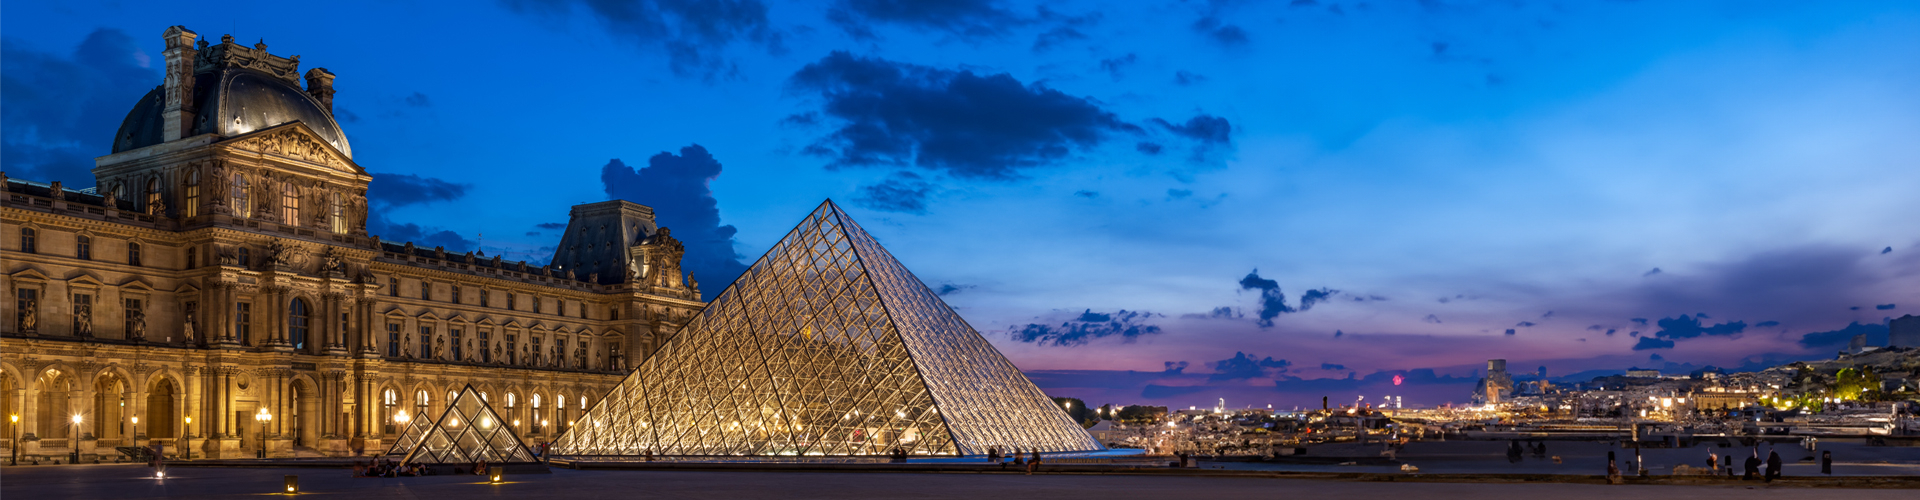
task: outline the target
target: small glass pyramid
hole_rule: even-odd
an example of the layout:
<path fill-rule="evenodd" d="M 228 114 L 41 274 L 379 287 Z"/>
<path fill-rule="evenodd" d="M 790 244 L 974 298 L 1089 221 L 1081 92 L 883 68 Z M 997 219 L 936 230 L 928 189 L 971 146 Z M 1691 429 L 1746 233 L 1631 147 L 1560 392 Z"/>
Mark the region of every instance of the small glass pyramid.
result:
<path fill-rule="evenodd" d="M 981 455 L 989 449 L 1055 452 L 1105 449 L 979 334 L 829 200 L 814 211 L 615 388 L 551 446 L 554 455 L 831 456 L 884 455 L 899 448 L 916 455 Z"/>
<path fill-rule="evenodd" d="M 484 461 L 492 464 L 537 462 L 528 448 L 469 384 L 454 398 L 446 411 L 437 419 L 427 419 L 424 415 L 411 421 L 386 454 L 390 456 L 401 456 L 399 463 L 473 463 Z"/>

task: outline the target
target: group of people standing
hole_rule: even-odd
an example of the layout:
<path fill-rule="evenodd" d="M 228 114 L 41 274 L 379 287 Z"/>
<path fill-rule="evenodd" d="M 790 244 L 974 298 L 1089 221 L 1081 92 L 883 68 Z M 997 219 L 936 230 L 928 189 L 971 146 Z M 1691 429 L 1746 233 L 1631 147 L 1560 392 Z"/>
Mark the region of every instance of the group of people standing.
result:
<path fill-rule="evenodd" d="M 996 447 L 989 447 L 987 451 L 987 458 L 990 463 L 1001 464 L 1003 469 L 1008 465 L 1003 460 L 1010 457 L 1013 465 L 1025 465 L 1027 476 L 1039 470 L 1042 458 L 1037 450 L 1032 450 L 1029 458 L 1024 458 L 1016 448 L 1010 455 L 1003 455 L 1000 449 Z"/>

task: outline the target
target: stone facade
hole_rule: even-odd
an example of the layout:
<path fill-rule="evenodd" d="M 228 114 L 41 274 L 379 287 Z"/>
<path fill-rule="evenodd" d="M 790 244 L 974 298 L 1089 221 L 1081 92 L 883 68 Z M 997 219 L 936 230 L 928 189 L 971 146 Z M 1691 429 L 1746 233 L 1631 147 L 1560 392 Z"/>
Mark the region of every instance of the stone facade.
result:
<path fill-rule="evenodd" d="M 354 161 L 331 115 L 333 73 L 316 67 L 298 87 L 298 58 L 281 58 L 231 42 L 210 46 L 182 27 L 166 30 L 167 77 L 129 116 L 111 154 L 96 159 L 96 190 L 0 177 L 0 386 L 0 414 L 19 418 L 1 441 L 25 457 L 114 456 L 113 446 L 163 444 L 171 455 L 218 458 L 294 455 L 376 455 L 417 414 L 437 415 L 461 387 L 471 383 L 530 443 L 551 439 L 704 305 L 679 268 L 680 244 L 652 222 L 652 209 L 620 200 L 578 207 L 563 241 L 594 248 L 613 246 L 638 259 L 624 264 L 594 262 L 593 272 L 385 242 L 366 232 L 366 189 L 373 178 Z M 229 122 L 220 112 L 233 102 L 269 111 Z M 631 227 L 610 231 L 581 214 L 610 212 Z"/>

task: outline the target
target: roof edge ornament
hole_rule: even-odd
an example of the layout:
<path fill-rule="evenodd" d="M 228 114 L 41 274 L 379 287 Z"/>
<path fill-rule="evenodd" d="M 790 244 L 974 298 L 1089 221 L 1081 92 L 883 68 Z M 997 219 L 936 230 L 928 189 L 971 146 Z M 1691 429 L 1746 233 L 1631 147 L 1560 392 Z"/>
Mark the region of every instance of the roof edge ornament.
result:
<path fill-rule="evenodd" d="M 300 84 L 299 63 L 300 56 L 296 55 L 285 58 L 269 54 L 263 41 L 250 48 L 234 42 L 232 35 L 223 35 L 220 44 L 208 46 L 202 40 L 203 45 L 199 51 L 194 70 L 196 74 L 212 72 L 227 68 L 241 68 L 259 71 L 287 81 L 296 85 Z"/>

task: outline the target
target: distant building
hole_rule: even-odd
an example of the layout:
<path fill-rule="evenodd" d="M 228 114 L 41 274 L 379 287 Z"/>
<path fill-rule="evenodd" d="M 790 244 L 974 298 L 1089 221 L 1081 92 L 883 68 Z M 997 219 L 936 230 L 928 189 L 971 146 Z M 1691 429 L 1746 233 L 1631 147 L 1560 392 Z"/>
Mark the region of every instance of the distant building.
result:
<path fill-rule="evenodd" d="M 1920 346 L 1920 317 L 1910 314 L 1890 321 L 1889 347 L 1915 348 Z"/>
<path fill-rule="evenodd" d="M 1658 378 L 1662 376 L 1661 372 L 1657 369 L 1635 368 L 1629 368 L 1626 372 L 1625 376 L 1632 378 Z"/>
<path fill-rule="evenodd" d="M 1488 373 L 1479 383 L 1473 396 L 1473 401 L 1477 404 L 1491 404 L 1505 401 L 1513 393 L 1513 380 L 1506 370 L 1506 359 L 1493 359 L 1488 361 Z"/>

